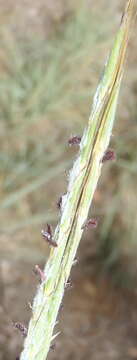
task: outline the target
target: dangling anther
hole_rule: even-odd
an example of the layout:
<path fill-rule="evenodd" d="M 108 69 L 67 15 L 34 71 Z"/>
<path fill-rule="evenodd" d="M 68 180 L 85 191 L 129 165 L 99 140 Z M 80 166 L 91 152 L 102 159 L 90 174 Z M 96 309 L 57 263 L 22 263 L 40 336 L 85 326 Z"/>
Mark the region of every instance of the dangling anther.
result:
<path fill-rule="evenodd" d="M 57 207 L 60 211 L 61 210 L 62 202 L 62 196 L 60 196 L 57 202 Z"/>
<path fill-rule="evenodd" d="M 93 218 L 88 219 L 84 224 L 83 224 L 81 228 L 82 230 L 85 229 L 92 228 L 96 228 L 97 226 L 97 220 Z"/>
<path fill-rule="evenodd" d="M 104 155 L 102 159 L 102 163 L 103 163 L 107 161 L 112 161 L 116 160 L 116 155 L 114 151 L 112 150 L 107 150 Z"/>
<path fill-rule="evenodd" d="M 79 136 L 75 136 L 71 137 L 68 141 L 68 143 L 70 146 L 75 145 L 79 145 L 81 141 L 81 137 Z"/>
<path fill-rule="evenodd" d="M 72 286 L 72 282 L 70 278 L 69 278 L 65 285 L 65 288 L 68 289 L 72 288 L 73 284 Z"/>
<path fill-rule="evenodd" d="M 46 231 L 44 230 L 41 231 L 41 233 L 44 239 L 48 242 L 50 246 L 56 247 L 58 246 L 57 244 L 53 239 L 52 234 L 52 230 L 50 225 L 48 223 L 47 225 L 47 229 Z"/>
<path fill-rule="evenodd" d="M 45 281 L 46 277 L 44 273 L 39 266 L 40 265 L 35 265 L 34 272 L 35 274 L 39 276 L 40 280 L 40 282 L 41 282 Z"/>
<path fill-rule="evenodd" d="M 23 337 L 27 336 L 27 329 L 23 324 L 19 322 L 15 322 L 15 324 L 13 321 L 13 326 L 21 332 L 22 336 L 25 336 Z"/>
<path fill-rule="evenodd" d="M 50 346 L 50 350 L 53 350 L 54 352 L 56 345 L 57 344 L 53 344 L 51 345 Z"/>

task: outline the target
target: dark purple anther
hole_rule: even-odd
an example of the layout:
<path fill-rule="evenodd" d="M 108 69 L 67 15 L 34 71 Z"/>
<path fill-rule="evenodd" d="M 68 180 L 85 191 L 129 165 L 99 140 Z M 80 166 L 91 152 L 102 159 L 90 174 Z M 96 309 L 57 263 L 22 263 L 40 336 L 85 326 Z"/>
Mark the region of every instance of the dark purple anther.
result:
<path fill-rule="evenodd" d="M 71 137 L 68 141 L 68 143 L 71 147 L 71 145 L 79 145 L 81 141 L 81 137 L 79 136 L 73 136 L 75 137 Z"/>
<path fill-rule="evenodd" d="M 47 230 L 46 231 L 44 230 L 41 231 L 41 233 L 44 238 L 51 246 L 56 247 L 57 247 L 57 243 L 53 240 L 52 234 L 52 230 L 50 225 L 48 223 L 47 225 Z"/>
<path fill-rule="evenodd" d="M 57 207 L 60 211 L 61 210 L 62 202 L 62 196 L 60 196 L 59 200 L 58 198 Z"/>
<path fill-rule="evenodd" d="M 107 150 L 104 155 L 102 159 L 102 163 L 103 163 L 110 160 L 110 161 L 114 161 L 116 158 L 115 152 L 112 150 Z"/>
<path fill-rule="evenodd" d="M 86 229 L 91 228 L 96 228 L 97 226 L 97 220 L 93 218 L 91 218 L 87 220 L 83 225 L 81 229 L 82 229 L 82 230 L 86 228 Z"/>
<path fill-rule="evenodd" d="M 27 329 L 22 323 L 18 322 L 14 323 L 13 322 L 13 326 L 21 332 L 21 333 L 24 337 L 27 336 Z"/>

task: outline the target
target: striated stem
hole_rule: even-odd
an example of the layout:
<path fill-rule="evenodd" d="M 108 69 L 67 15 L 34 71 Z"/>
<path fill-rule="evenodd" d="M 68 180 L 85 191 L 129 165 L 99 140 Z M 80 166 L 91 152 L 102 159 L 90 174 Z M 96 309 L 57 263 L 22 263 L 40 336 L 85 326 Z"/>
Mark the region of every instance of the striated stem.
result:
<path fill-rule="evenodd" d="M 44 270 L 45 278 L 38 288 L 37 293 L 34 299 L 32 311 L 32 317 L 29 324 L 28 333 L 24 345 L 24 349 L 19 360 L 46 360 L 51 343 L 54 338 L 53 331 L 58 313 L 64 293 L 64 291 L 82 234 L 89 210 L 97 185 L 102 165 L 102 159 L 110 141 L 121 80 L 123 73 L 123 67 L 131 24 L 133 4 L 135 0 L 129 0 L 122 18 L 121 24 L 117 35 L 109 58 L 105 67 L 104 73 L 94 98 L 91 114 L 89 120 L 88 126 L 85 130 L 80 145 L 80 151 L 71 171 L 69 181 L 67 194 L 63 196 L 61 204 L 61 219 L 55 231 L 53 239 L 57 246 L 51 249 L 49 258 Z"/>

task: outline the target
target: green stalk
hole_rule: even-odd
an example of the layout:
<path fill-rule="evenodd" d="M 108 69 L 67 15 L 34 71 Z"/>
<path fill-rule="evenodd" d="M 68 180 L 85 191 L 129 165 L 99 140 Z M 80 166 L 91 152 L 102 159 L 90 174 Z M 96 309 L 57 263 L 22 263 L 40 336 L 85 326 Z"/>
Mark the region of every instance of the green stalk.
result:
<path fill-rule="evenodd" d="M 84 132 L 80 146 L 80 151 L 71 171 L 69 181 L 67 194 L 63 198 L 61 211 L 62 215 L 59 223 L 55 231 L 54 240 L 59 246 L 51 249 L 49 258 L 44 270 L 45 275 L 45 279 L 38 288 L 37 293 L 34 299 L 32 311 L 32 317 L 29 324 L 28 333 L 24 345 L 24 349 L 19 360 L 45 360 L 54 337 L 53 331 L 61 302 L 64 294 L 64 291 L 82 234 L 82 226 L 87 218 L 90 206 L 96 189 L 102 166 L 102 158 L 108 146 L 110 139 L 115 116 L 117 102 L 121 81 L 125 56 L 131 24 L 133 6 L 134 0 L 128 0 L 118 33 L 115 40 L 114 45 L 107 63 L 105 67 L 104 74 L 98 87 L 94 99 L 91 113 L 88 125 Z"/>

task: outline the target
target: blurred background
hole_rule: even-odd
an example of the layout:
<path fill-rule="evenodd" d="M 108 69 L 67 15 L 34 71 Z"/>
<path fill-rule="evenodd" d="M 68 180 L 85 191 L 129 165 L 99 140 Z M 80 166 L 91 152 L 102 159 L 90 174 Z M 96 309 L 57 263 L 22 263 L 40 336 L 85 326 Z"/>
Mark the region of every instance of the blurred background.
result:
<path fill-rule="evenodd" d="M 32 0 L 0 0 L 0 145 L 0 193 L 1 197 L 0 208 L 0 340 L 0 360 L 14 360 L 20 353 L 24 339 L 12 325 L 12 321 L 20 321 L 27 326 L 31 313 L 28 303 L 32 300 L 39 282 L 33 273 L 35 263 L 44 266 L 50 249 L 41 239 L 41 230 L 46 223 L 51 223 L 54 229 L 59 218 L 57 203 L 59 197 L 67 189 L 67 174 L 77 154 L 78 147 L 68 148 L 68 139 L 75 134 L 81 135 L 89 117 L 93 95 L 101 75 L 103 67 L 114 39 L 126 1 L 122 0 L 109 1 L 79 0 Z M 64 307 L 59 316 L 59 329 L 61 333 L 56 342 L 55 350 L 49 353 L 49 360 L 80 360 L 137 359 L 137 209 L 137 53 L 136 30 L 136 23 L 130 41 L 125 73 L 120 94 L 115 126 L 110 147 L 116 150 L 117 160 L 104 166 L 91 211 L 92 216 L 96 216 L 99 223 L 98 228 L 84 233 L 78 253 L 78 264 L 72 271 L 73 288 L 67 291 L 64 300 Z"/>

